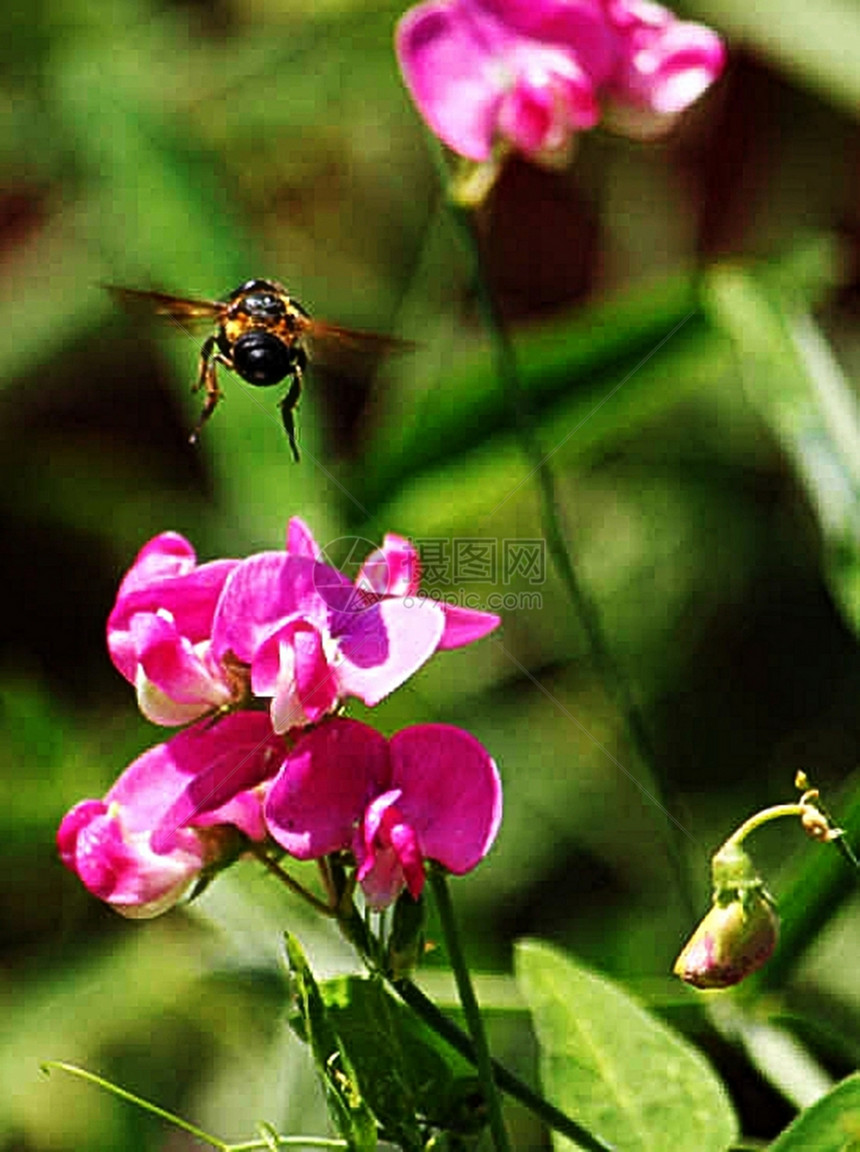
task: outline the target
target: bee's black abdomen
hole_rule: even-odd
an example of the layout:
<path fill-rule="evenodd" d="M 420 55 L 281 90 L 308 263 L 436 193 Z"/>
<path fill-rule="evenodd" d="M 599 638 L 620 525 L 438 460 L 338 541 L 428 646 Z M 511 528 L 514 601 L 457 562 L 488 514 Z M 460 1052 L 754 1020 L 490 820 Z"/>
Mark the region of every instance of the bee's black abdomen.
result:
<path fill-rule="evenodd" d="M 296 369 L 296 356 L 282 341 L 272 334 L 261 331 L 253 331 L 240 337 L 232 347 L 232 359 L 235 369 L 240 376 L 251 384 L 262 386 L 272 385 L 280 382 Z"/>

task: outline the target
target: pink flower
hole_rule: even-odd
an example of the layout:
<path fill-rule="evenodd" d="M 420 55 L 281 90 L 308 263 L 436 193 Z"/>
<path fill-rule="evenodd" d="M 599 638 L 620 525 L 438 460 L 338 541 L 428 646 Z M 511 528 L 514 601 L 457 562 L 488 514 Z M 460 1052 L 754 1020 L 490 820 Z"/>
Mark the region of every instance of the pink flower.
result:
<path fill-rule="evenodd" d="M 398 732 L 389 740 L 359 721 L 336 718 L 301 736 L 269 788 L 264 814 L 272 836 L 293 856 L 304 861 L 342 850 L 352 851 L 358 866 L 358 877 L 370 906 L 379 909 L 391 903 L 405 887 L 416 899 L 424 888 L 424 861 L 433 860 L 458 875 L 473 869 L 492 847 L 501 819 L 502 793 L 496 766 L 484 747 L 468 732 L 443 724 L 416 725 Z"/>
<path fill-rule="evenodd" d="M 147 542 L 122 582 L 107 624 L 108 649 L 116 667 L 136 688 L 140 709 L 149 720 L 162 725 L 181 725 L 232 702 L 235 690 L 223 668 L 211 659 L 209 648 L 212 619 L 226 579 L 239 562 L 227 559 L 197 566 L 195 554 L 187 539 L 168 531 Z"/>
<path fill-rule="evenodd" d="M 223 718 L 217 724 L 201 723 L 146 751 L 125 770 L 103 800 L 85 800 L 76 805 L 62 820 L 57 838 L 60 857 L 92 893 L 128 917 L 154 917 L 174 904 L 207 866 L 211 866 L 235 850 L 237 829 L 253 840 L 263 840 L 266 834 L 259 785 L 277 770 L 284 756 L 283 742 L 272 734 L 267 715 L 242 711 Z"/>
<path fill-rule="evenodd" d="M 124 580 L 108 622 L 108 643 L 115 665 L 136 687 L 141 711 L 154 722 L 169 725 L 185 723 L 210 713 L 244 706 L 252 695 L 271 699 L 272 720 L 278 733 L 316 721 L 351 695 L 373 706 L 416 671 L 437 650 L 462 646 L 488 633 L 501 622 L 494 614 L 437 604 L 419 597 L 418 552 L 408 540 L 391 534 L 364 562 L 354 582 L 325 561 L 307 526 L 295 517 L 289 524 L 286 550 L 197 566 L 191 546 L 181 537 L 169 532 L 147 543 Z"/>
<path fill-rule="evenodd" d="M 528 158 L 545 162 L 568 152 L 576 132 L 596 126 L 604 101 L 664 115 L 682 111 L 719 75 L 725 61 L 721 41 L 709 28 L 679 21 L 667 10 L 647 0 L 427 0 L 404 15 L 397 30 L 397 52 L 404 80 L 427 125 L 454 151 L 474 161 L 488 161 L 500 139 Z"/>
<path fill-rule="evenodd" d="M 721 73 L 725 64 L 725 48 L 717 34 L 704 25 L 678 20 L 666 9 L 650 0 L 609 0 L 608 11 L 621 45 L 616 68 L 607 87 L 615 120 L 637 134 L 637 117 L 640 124 L 657 128 L 671 122 L 703 93 Z"/>
<path fill-rule="evenodd" d="M 295 519 L 291 522 L 287 552 L 264 552 L 243 561 L 227 581 L 213 621 L 212 653 L 216 659 L 229 658 L 249 667 L 251 689 L 256 696 L 271 698 L 272 723 L 277 733 L 317 721 L 346 697 L 354 696 L 374 706 L 422 666 L 438 648 L 458 647 L 479 638 L 499 625 L 499 617 L 489 613 L 445 606 L 418 597 L 418 554 L 411 542 L 392 534 L 364 562 L 354 582 L 324 561 L 307 527 Z"/>

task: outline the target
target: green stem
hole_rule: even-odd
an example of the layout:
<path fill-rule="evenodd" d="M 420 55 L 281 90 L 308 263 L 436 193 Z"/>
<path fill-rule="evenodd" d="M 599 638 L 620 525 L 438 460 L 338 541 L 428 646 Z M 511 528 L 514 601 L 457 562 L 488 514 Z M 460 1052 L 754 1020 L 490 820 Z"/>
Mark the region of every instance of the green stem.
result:
<path fill-rule="evenodd" d="M 725 842 L 717 854 L 742 843 L 745 838 L 758 828 L 773 820 L 785 817 L 802 817 L 809 806 L 799 803 L 788 803 L 771 806 L 756 813 L 745 821 Z"/>
<path fill-rule="evenodd" d="M 266 869 L 292 892 L 311 905 L 314 909 L 327 916 L 332 917 L 337 916 L 337 910 L 319 899 L 291 876 L 270 856 L 263 845 L 249 840 L 247 850 L 266 867 Z"/>
<path fill-rule="evenodd" d="M 330 1138 L 303 1136 L 296 1136 L 290 1137 L 277 1135 L 272 1138 L 277 1147 L 310 1148 L 333 1149 L 345 1152 L 349 1147 L 346 1141 L 335 1138 Z M 255 1140 L 238 1144 L 224 1145 L 226 1152 L 255 1152 L 272 1147 L 272 1142 L 267 1143 L 263 1140 Z"/>
<path fill-rule="evenodd" d="M 506 392 L 525 457 L 537 479 L 540 495 L 543 527 L 549 554 L 584 630 L 590 653 L 597 673 L 623 718 L 641 766 L 648 774 L 648 789 L 667 818 L 661 823 L 668 859 L 681 897 L 689 914 L 695 915 L 696 902 L 689 873 L 685 865 L 681 834 L 685 831 L 664 805 L 656 767 L 656 754 L 642 714 L 634 699 L 627 679 L 614 657 L 605 635 L 597 608 L 580 580 L 561 526 L 554 473 L 537 436 L 534 416 L 521 383 L 514 347 L 484 274 L 474 219 L 469 211 L 452 203 L 451 209 L 467 245 L 471 260 L 480 310 L 492 342 L 496 371 Z"/>
<path fill-rule="evenodd" d="M 442 928 L 463 1011 L 474 1048 L 475 1058 L 478 1074 L 488 1111 L 490 1128 L 496 1152 L 512 1152 L 502 1114 L 500 1097 L 495 1084 L 493 1065 L 480 1011 L 471 981 L 460 939 L 446 878 L 440 868 L 432 867 L 429 872 Z"/>
<path fill-rule="evenodd" d="M 64 1061 L 48 1061 L 41 1064 L 42 1071 L 48 1073 L 55 1068 L 94 1084 L 121 1099 L 131 1103 L 189 1133 L 199 1140 L 223 1152 L 229 1152 L 230 1146 L 225 1142 L 176 1115 L 112 1083 L 96 1074 Z"/>
<path fill-rule="evenodd" d="M 543 1121 L 547 1127 L 564 1135 L 588 1152 L 612 1152 L 611 1147 L 595 1136 L 549 1102 L 497 1061 L 491 1060 L 495 1082 L 501 1089 Z M 451 1020 L 409 979 L 403 978 L 392 982 L 392 987 L 406 1004 L 432 1029 L 473 1065 L 477 1063 L 475 1049 L 469 1037 Z"/>

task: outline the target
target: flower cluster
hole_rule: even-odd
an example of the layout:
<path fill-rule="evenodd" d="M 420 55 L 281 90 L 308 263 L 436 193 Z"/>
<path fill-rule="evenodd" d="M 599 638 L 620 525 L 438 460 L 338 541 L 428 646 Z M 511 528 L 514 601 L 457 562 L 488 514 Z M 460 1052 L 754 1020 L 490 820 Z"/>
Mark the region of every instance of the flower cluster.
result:
<path fill-rule="evenodd" d="M 595 127 L 602 117 L 611 126 L 635 136 L 658 135 L 720 75 L 725 61 L 724 45 L 715 32 L 700 24 L 682 21 L 654 0 L 427 0 L 405 14 L 397 30 L 397 51 L 404 80 L 421 114 L 433 132 L 454 151 L 473 161 L 489 161 L 499 141 L 534 161 L 554 163 L 568 155 L 576 133 Z"/>
<path fill-rule="evenodd" d="M 187 539 L 167 532 L 147 543 L 122 581 L 107 627 L 108 648 L 116 668 L 135 688 L 140 709 L 155 724 L 187 727 L 134 760 L 102 800 L 84 800 L 67 813 L 57 834 L 61 858 L 95 894 L 128 916 L 153 916 L 173 904 L 203 872 L 235 856 L 246 839 L 261 842 L 270 837 L 295 858 L 307 861 L 336 852 L 350 852 L 369 905 L 383 908 L 405 888 L 416 898 L 423 886 L 425 860 L 431 858 L 457 874 L 473 868 L 491 847 L 500 819 L 501 791 L 496 767 L 486 750 L 465 731 L 446 725 L 418 725 L 399 732 L 389 741 L 366 725 L 334 714 L 350 696 L 375 706 L 439 650 L 465 645 L 496 628 L 498 616 L 420 599 L 418 554 L 410 541 L 392 534 L 365 560 L 354 581 L 327 562 L 307 526 L 295 517 L 288 526 L 286 549 L 199 565 Z"/>

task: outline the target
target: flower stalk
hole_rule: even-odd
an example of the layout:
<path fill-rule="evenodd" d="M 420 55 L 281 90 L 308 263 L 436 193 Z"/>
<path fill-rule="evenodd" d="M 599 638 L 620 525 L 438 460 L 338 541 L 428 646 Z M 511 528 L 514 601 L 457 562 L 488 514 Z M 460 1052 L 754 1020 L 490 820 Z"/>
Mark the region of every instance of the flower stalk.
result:
<path fill-rule="evenodd" d="M 462 946 L 445 874 L 437 867 L 431 867 L 430 879 L 461 1003 L 474 1048 L 475 1060 L 485 1102 L 488 1108 L 489 1124 L 496 1152 L 512 1152 L 501 1108 L 501 1099 L 495 1082 L 494 1071 L 485 1029 Z"/>

